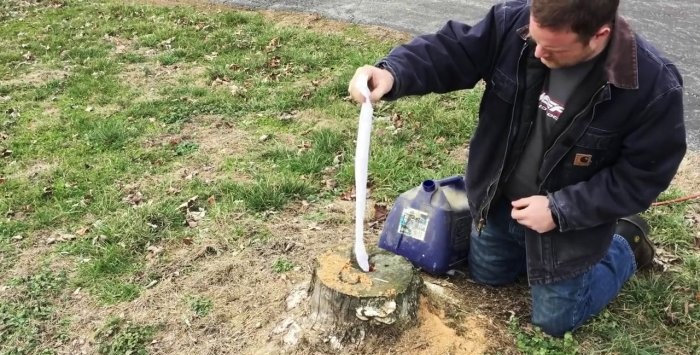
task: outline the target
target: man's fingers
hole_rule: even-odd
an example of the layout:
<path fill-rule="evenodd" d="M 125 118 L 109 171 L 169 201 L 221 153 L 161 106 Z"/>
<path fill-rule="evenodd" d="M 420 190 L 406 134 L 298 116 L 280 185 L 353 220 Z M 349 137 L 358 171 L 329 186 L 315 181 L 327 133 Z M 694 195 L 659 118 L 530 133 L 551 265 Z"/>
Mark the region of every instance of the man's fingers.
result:
<path fill-rule="evenodd" d="M 372 66 L 367 65 L 357 69 L 348 87 L 348 92 L 353 100 L 359 103 L 363 103 L 365 98 L 360 88 L 366 85 L 370 91 L 370 102 L 378 102 L 384 95 L 390 91 L 393 86 L 394 79 L 389 71 Z"/>
<path fill-rule="evenodd" d="M 525 217 L 525 212 L 520 209 L 514 208 L 511 211 L 511 218 L 517 221 Z"/>
<path fill-rule="evenodd" d="M 369 81 L 371 74 L 371 67 L 367 66 L 364 66 L 357 69 L 353 77 L 350 81 L 348 88 L 348 92 L 353 100 L 359 103 L 365 102 L 364 96 L 359 88 L 360 87 L 368 84 L 368 82 L 360 82 L 363 81 Z"/>
<path fill-rule="evenodd" d="M 379 77 L 379 73 L 376 74 L 378 75 L 374 77 L 371 83 L 371 93 L 370 98 L 372 102 L 376 102 L 380 100 L 386 93 L 390 91 L 393 83 L 388 80 L 384 78 L 380 79 Z"/>
<path fill-rule="evenodd" d="M 527 196 L 526 198 L 522 198 L 511 202 L 512 206 L 513 207 L 517 209 L 521 209 L 526 207 L 530 204 L 530 200 Z"/>

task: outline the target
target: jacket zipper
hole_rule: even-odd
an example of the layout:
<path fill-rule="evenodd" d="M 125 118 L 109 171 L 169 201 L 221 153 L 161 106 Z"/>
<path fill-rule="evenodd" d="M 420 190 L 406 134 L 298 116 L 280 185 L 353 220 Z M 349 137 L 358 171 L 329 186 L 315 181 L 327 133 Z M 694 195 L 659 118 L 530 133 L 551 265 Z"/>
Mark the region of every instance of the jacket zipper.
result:
<path fill-rule="evenodd" d="M 592 106 L 592 111 L 591 115 L 594 116 L 595 114 L 595 108 L 599 102 L 593 103 L 593 102 L 600 93 L 608 84 L 607 82 L 606 84 L 599 88 L 594 94 L 586 107 L 574 117 L 569 125 L 564 132 L 556 138 L 553 144 L 548 148 L 543 157 L 547 156 L 551 150 L 555 147 L 561 138 L 566 135 L 570 131 L 574 124 L 577 119 L 579 119 L 587 109 L 587 108 Z M 566 154 L 562 154 L 557 160 L 554 164 L 552 164 L 549 170 L 540 183 L 538 188 L 541 192 L 543 186 L 554 169 L 560 162 Z M 590 120 L 584 130 L 585 131 L 590 125 Z"/>
<path fill-rule="evenodd" d="M 520 67 L 523 56 L 528 46 L 527 40 L 523 45 L 516 69 L 516 88 L 514 102 L 508 132 L 508 138 L 506 141 L 505 154 L 502 160 L 502 162 L 496 177 L 489 185 L 486 192 L 486 198 L 481 205 L 481 209 L 479 212 L 480 219 L 477 225 L 478 236 L 480 235 L 488 215 L 488 210 L 486 206 L 490 205 L 495 194 L 494 184 L 497 184 L 502 174 L 505 165 L 510 143 L 510 136 L 515 118 L 515 108 L 516 110 L 519 91 Z"/>

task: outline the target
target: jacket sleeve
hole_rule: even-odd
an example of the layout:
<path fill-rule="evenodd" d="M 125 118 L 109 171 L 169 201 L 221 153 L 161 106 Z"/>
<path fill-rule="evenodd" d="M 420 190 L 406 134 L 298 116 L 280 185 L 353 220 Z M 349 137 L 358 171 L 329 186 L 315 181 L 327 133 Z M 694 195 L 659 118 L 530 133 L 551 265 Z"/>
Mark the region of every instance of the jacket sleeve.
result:
<path fill-rule="evenodd" d="M 376 65 L 390 71 L 395 79 L 393 89 L 382 99 L 391 100 L 410 95 L 420 95 L 433 92 L 440 93 L 473 87 L 481 79 L 488 79 L 490 70 L 495 60 L 504 30 L 505 23 L 513 12 L 507 1 L 491 8 L 486 17 L 472 27 L 455 21 L 450 21 L 436 33 L 417 37 L 407 44 L 394 48 L 387 56 Z"/>
<path fill-rule="evenodd" d="M 549 194 L 550 206 L 559 219 L 559 227 L 561 231 L 582 229 L 614 221 L 618 218 L 644 211 L 670 184 L 682 160 L 686 150 L 686 136 L 683 118 L 682 86 L 678 84 L 652 100 L 641 115 L 641 123 L 623 138 L 623 144 L 620 156 L 615 164 L 599 172 L 591 179 L 562 189 Z"/>

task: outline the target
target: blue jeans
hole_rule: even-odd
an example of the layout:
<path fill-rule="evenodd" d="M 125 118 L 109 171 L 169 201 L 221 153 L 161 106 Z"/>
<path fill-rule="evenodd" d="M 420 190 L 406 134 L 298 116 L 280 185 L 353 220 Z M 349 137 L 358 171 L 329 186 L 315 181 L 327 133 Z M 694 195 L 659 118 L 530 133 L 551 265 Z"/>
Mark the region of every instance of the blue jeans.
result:
<path fill-rule="evenodd" d="M 606 256 L 588 272 L 573 278 L 549 284 L 531 286 L 532 304 L 532 323 L 550 335 L 561 336 L 568 331 L 574 331 L 590 318 L 600 312 L 619 292 L 623 285 L 635 272 L 636 266 L 633 252 L 624 238 L 614 234 L 612 243 Z M 480 235 L 474 230 L 471 235 L 468 261 L 470 276 L 476 282 L 496 286 L 514 283 L 518 277 L 526 273 L 525 238 L 526 229 L 510 217 L 511 207 L 507 200 L 501 199 L 494 204 L 489 214 L 487 221 Z"/>

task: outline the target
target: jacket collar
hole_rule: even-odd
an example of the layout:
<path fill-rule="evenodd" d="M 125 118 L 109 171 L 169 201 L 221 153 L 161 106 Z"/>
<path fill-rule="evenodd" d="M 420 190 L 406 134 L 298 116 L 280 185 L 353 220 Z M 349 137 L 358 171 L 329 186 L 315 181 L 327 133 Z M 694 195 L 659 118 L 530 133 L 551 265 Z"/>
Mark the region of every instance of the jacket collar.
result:
<path fill-rule="evenodd" d="M 608 52 L 604 67 L 608 81 L 614 86 L 625 89 L 638 89 L 639 85 L 638 78 L 637 45 L 635 36 L 629 24 L 624 18 L 617 16 L 613 29 L 611 40 L 608 46 Z"/>
<path fill-rule="evenodd" d="M 639 88 L 638 77 L 637 46 L 635 35 L 629 24 L 625 19 L 618 15 L 616 18 L 608 48 L 602 53 L 607 53 L 603 67 L 607 80 L 610 84 L 623 89 L 635 89 Z M 527 25 L 515 30 L 523 40 L 529 40 L 529 29 Z"/>

